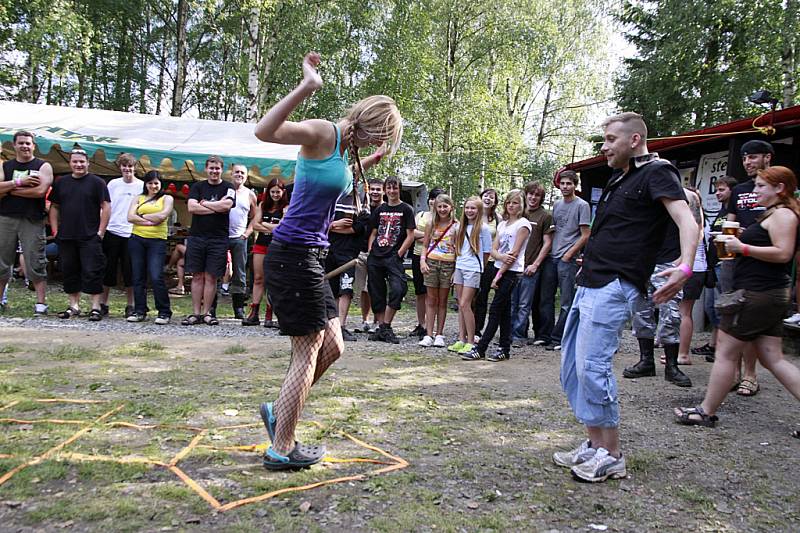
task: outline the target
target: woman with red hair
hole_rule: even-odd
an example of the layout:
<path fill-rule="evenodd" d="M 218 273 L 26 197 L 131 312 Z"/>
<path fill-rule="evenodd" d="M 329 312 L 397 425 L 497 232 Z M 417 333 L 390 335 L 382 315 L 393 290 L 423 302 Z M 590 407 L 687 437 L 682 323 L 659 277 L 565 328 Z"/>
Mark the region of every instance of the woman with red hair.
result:
<path fill-rule="evenodd" d="M 754 191 L 757 195 L 757 202 L 766 209 L 755 223 L 747 227 L 739 237 L 727 236 L 723 243 L 727 251 L 735 253 L 733 297 L 724 307 L 718 306 L 721 319 L 716 350 L 716 358 L 710 377 L 705 398 L 701 405 L 691 408 L 677 408 L 674 412 L 679 424 L 713 427 L 717 421 L 716 411 L 727 395 L 735 377 L 741 353 L 748 342 L 754 342 L 759 360 L 796 399 L 800 400 L 800 369 L 784 359 L 782 351 L 782 320 L 790 304 L 791 269 L 797 243 L 800 203 L 793 197 L 798 183 L 793 172 L 786 167 L 776 166 L 757 171 Z M 792 435 L 800 438 L 800 432 L 795 430 Z"/>

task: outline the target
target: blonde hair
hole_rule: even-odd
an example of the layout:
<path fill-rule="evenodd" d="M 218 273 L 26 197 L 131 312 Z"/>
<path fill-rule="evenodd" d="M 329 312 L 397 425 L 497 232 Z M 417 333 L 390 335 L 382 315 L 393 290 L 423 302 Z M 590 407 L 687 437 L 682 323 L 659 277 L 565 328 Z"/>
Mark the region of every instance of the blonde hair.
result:
<path fill-rule="evenodd" d="M 503 203 L 503 216 L 504 220 L 508 220 L 509 216 L 507 206 L 513 198 L 519 198 L 521 206 L 521 211 L 518 217 L 523 217 L 527 207 L 526 198 L 523 191 L 519 189 L 513 189 L 506 194 Z"/>
<path fill-rule="evenodd" d="M 634 112 L 625 112 L 608 117 L 601 124 L 602 129 L 606 129 L 611 123 L 622 123 L 630 133 L 638 133 L 644 141 L 647 137 L 648 131 L 642 115 Z"/>
<path fill-rule="evenodd" d="M 469 236 L 469 241 L 471 249 L 476 256 L 480 256 L 480 238 L 483 222 L 483 201 L 477 196 L 470 196 L 464 201 L 464 206 L 470 202 L 474 202 L 477 206 L 477 215 L 473 225 L 473 229 Z M 462 214 L 456 236 L 456 244 L 455 249 L 457 257 L 458 256 L 465 240 L 467 227 L 470 223 L 465 214 L 465 210 L 462 210 Z"/>
<path fill-rule="evenodd" d="M 438 212 L 435 208 L 441 203 L 445 203 L 451 207 L 449 219 L 443 222 L 452 223 L 455 219 L 455 214 L 454 203 L 450 196 L 444 194 L 440 194 L 435 198 L 433 212 L 431 216 L 431 223 L 426 228 L 426 235 L 429 240 L 432 238 L 433 232 L 441 221 L 440 221 Z"/>
<path fill-rule="evenodd" d="M 353 126 L 352 131 L 361 130 L 374 139 L 386 142 L 390 146 L 386 154 L 390 156 L 395 154 L 402 140 L 403 130 L 402 117 L 394 100 L 390 97 L 382 95 L 375 95 L 363 99 L 352 106 L 345 117 Z"/>

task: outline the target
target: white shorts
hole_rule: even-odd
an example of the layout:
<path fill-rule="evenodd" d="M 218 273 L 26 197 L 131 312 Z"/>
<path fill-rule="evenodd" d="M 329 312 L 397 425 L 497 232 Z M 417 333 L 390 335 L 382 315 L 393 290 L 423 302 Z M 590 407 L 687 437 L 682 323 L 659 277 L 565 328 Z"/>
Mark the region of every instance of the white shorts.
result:
<path fill-rule="evenodd" d="M 482 276 L 480 272 L 466 271 L 456 267 L 452 282 L 457 285 L 461 285 L 472 288 L 479 289 L 481 284 L 481 278 Z"/>

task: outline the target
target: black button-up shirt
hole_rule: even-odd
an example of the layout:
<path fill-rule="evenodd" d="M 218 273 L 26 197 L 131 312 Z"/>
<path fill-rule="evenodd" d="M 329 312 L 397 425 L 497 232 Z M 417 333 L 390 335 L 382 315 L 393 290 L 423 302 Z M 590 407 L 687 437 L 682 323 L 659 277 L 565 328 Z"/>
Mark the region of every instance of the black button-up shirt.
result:
<path fill-rule="evenodd" d="M 686 200 L 677 169 L 667 161 L 659 159 L 657 154 L 653 153 L 631 159 L 628 174 L 623 174 L 621 170 L 614 173 L 602 193 L 591 228 L 590 237 L 585 249 L 583 267 L 578 279 L 578 285 L 599 289 L 617 278 L 625 279 L 643 292 L 656 264 L 656 255 L 663 243 L 670 216 L 661 200 Z"/>

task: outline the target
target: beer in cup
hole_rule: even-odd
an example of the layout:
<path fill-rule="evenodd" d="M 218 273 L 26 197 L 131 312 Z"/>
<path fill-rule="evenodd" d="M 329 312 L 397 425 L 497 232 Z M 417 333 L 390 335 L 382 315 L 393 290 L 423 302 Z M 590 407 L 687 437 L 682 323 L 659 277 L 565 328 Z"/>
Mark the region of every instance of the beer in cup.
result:
<path fill-rule="evenodd" d="M 740 226 L 739 222 L 731 221 L 724 221 L 722 225 L 722 234 L 729 235 L 738 236 Z"/>
<path fill-rule="evenodd" d="M 725 243 L 734 237 L 732 235 L 724 234 L 720 234 L 714 231 L 715 235 L 714 240 L 716 246 L 718 258 L 721 260 L 727 260 L 734 259 L 736 254 L 732 252 L 727 251 Z"/>

